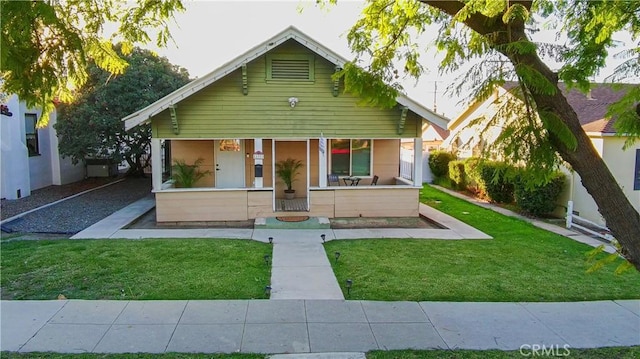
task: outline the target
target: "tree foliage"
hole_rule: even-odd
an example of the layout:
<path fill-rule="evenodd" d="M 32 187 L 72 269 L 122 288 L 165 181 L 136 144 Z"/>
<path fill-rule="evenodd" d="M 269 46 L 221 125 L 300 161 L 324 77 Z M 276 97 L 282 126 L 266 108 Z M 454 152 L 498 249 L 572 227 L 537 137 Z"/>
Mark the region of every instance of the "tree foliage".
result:
<path fill-rule="evenodd" d="M 129 174 L 142 174 L 150 144 L 151 132 L 149 125 L 140 125 L 126 132 L 121 119 L 127 115 L 143 108 L 187 83 L 189 77 L 186 69 L 173 65 L 165 57 L 159 57 L 147 50 L 135 48 L 127 55 L 120 54 L 120 46 L 116 46 L 115 51 L 129 65 L 122 75 L 114 75 L 90 63 L 88 79 L 78 92 L 73 103 L 60 106 L 56 128 L 60 142 L 59 148 L 62 155 L 71 157 L 74 163 L 90 158 L 109 158 L 116 162 L 126 161 L 130 166 Z"/>
<path fill-rule="evenodd" d="M 131 52 L 135 44 L 145 44 L 152 41 L 151 31 L 155 31 L 155 42 L 159 45 L 165 45 L 170 38 L 167 25 L 174 12 L 184 10 L 181 0 L 123 0 L 13 1 L 1 0 L 0 5 L 0 72 L 4 80 L 2 91 L 16 94 L 30 107 L 42 107 L 43 113 L 38 126 L 45 126 L 56 99 L 68 103 L 74 96 L 73 90 L 81 87 L 89 78 L 88 66 L 90 62 L 113 74 L 123 74 L 128 64 L 111 44 L 118 42 L 122 44 L 122 53 L 127 54 Z M 116 27 L 111 34 L 106 30 L 112 26 Z"/>
<path fill-rule="evenodd" d="M 587 91 L 591 78 L 605 66 L 607 57 L 615 45 L 614 34 L 621 31 L 629 32 L 636 43 L 635 48 L 621 55 L 626 57 L 625 63 L 617 68 L 613 78 L 618 81 L 640 72 L 640 47 L 637 43 L 640 32 L 640 1 L 544 0 L 506 0 L 502 1 L 470 0 L 451 1 L 431 0 L 368 0 L 360 18 L 348 33 L 349 45 L 356 54 L 353 64 L 362 66 L 381 82 L 389 83 L 392 89 L 401 90 L 398 79 L 398 72 L 417 78 L 424 72 L 419 58 L 425 47 L 435 47 L 444 55 L 439 67 L 441 72 L 453 72 L 465 68 L 465 73 L 448 88 L 455 93 L 469 92 L 475 100 L 484 101 L 492 95 L 496 87 L 510 80 L 519 82 L 520 116 L 501 137 L 504 159 L 512 162 L 525 161 L 528 166 L 553 169 L 563 160 L 581 176 L 584 186 L 596 202 L 609 227 L 622 246 L 621 253 L 640 271 L 640 216 L 628 200 L 582 128 L 576 114 L 560 90 L 558 82 Z M 609 110 L 610 114 L 618 118 L 617 129 L 629 134 L 632 142 L 640 133 L 640 90 L 633 90 Z M 552 43 L 533 42 L 532 38 L 541 26 L 548 26 L 558 30 L 559 38 Z M 420 43 L 421 36 L 428 30 L 433 31 L 431 26 L 439 26 L 435 41 L 429 44 Z M 353 85 L 348 83 L 349 77 L 345 75 L 345 89 L 362 89 L 366 84 Z M 383 91 L 386 99 L 378 102 L 387 104 L 395 94 Z M 552 70 L 547 60 L 555 67 L 560 63 L 558 70 Z M 354 91 L 365 96 L 372 91 Z"/>

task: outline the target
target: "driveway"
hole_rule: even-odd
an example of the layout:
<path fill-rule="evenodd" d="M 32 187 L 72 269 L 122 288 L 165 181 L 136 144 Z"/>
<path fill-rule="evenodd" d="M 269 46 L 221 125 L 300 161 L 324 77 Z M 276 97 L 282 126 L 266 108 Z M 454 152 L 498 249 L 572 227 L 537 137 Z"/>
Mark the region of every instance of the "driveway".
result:
<path fill-rule="evenodd" d="M 10 222 L 2 224 L 2 232 L 33 233 L 51 233 L 65 235 L 71 235 L 77 233 L 133 202 L 151 193 L 151 178 L 126 178 L 125 180 L 87 193 L 79 196 L 33 212 Z M 3 201 L 3 212 L 5 206 L 9 207 L 12 203 Z M 58 199 L 51 197 L 51 201 Z"/>

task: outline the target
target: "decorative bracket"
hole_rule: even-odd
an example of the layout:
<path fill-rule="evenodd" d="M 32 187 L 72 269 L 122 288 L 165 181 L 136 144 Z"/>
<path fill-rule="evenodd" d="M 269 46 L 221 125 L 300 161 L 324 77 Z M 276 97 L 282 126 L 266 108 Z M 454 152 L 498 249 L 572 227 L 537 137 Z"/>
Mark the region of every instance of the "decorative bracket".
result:
<path fill-rule="evenodd" d="M 176 105 L 172 105 L 169 107 L 171 120 L 174 134 L 179 134 L 179 131 L 178 122 L 176 110 L 177 106 Z"/>
<path fill-rule="evenodd" d="M 337 97 L 339 93 L 339 86 L 340 80 L 338 76 L 334 77 L 333 88 L 333 89 L 332 93 L 334 97 Z M 334 71 L 334 75 L 338 73 L 338 72 L 342 70 L 342 68 L 338 66 L 336 66 Z"/>
<path fill-rule="evenodd" d="M 247 69 L 247 64 L 245 63 L 246 64 L 242 64 L 242 91 L 244 95 L 248 95 L 248 88 Z"/>
<path fill-rule="evenodd" d="M 400 109 L 402 110 L 401 115 L 398 121 L 397 128 L 397 132 L 399 135 L 403 134 L 406 120 L 407 113 L 408 111 L 408 107 L 404 106 Z"/>

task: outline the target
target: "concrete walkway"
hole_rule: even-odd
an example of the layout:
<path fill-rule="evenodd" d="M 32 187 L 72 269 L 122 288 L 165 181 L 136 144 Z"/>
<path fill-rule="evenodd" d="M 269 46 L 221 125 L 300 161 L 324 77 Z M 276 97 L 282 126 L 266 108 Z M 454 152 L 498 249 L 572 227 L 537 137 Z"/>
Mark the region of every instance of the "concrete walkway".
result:
<path fill-rule="evenodd" d="M 320 236 L 328 232 L 324 230 L 274 230 L 264 229 L 254 231 L 254 236 L 258 238 L 266 238 L 273 237 L 273 246 L 271 274 L 271 299 L 345 299 L 330 264 Z"/>
<path fill-rule="evenodd" d="M 294 229 L 270 230 L 266 229 L 218 228 L 185 229 L 127 229 L 126 226 L 145 213 L 153 207 L 152 197 L 148 197 L 135 202 L 97 223 L 71 237 L 73 239 L 105 239 L 109 238 L 120 239 L 165 238 L 218 238 L 251 239 L 266 242 L 269 236 L 268 231 L 276 238 L 298 238 L 308 236 L 315 236 L 319 241 L 321 233 L 326 233 L 326 240 L 341 239 L 382 238 L 456 239 L 491 239 L 492 237 L 450 216 L 424 204 L 420 204 L 419 210 L 422 215 L 444 225 L 445 229 L 415 228 L 386 228 L 364 229 L 328 229 L 318 230 Z"/>
<path fill-rule="evenodd" d="M 574 348 L 640 345 L 640 300 L 606 301 L 563 303 L 496 303 L 394 302 L 317 300 L 148 301 L 103 301 L 58 300 L 54 301 L 1 301 L 0 308 L 2 314 L 0 343 L 2 351 L 75 353 L 84 352 L 109 353 L 136 352 L 154 353 L 175 352 L 226 352 L 286 353 L 363 352 L 379 349 L 488 349 L 517 350 L 523 346 L 539 345 Z"/>

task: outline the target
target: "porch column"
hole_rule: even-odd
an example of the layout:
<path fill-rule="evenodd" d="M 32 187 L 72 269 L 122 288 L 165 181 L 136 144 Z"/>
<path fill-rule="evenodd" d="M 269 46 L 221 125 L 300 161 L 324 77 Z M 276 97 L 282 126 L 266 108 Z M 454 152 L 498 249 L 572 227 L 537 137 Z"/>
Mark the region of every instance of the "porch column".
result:
<path fill-rule="evenodd" d="M 413 171 L 412 175 L 413 181 L 414 186 L 418 187 L 422 187 L 422 139 L 421 137 L 415 137 L 414 140 L 414 156 Z"/>
<path fill-rule="evenodd" d="M 263 158 L 264 160 L 263 143 L 262 138 L 254 138 L 254 153 L 255 169 L 254 188 L 263 188 L 263 179 L 264 175 L 263 168 Z"/>
<path fill-rule="evenodd" d="M 162 187 L 162 165 L 161 156 L 162 158 L 161 149 L 161 143 L 159 138 L 151 138 L 151 155 L 152 177 L 152 185 L 153 191 L 160 191 Z"/>
<path fill-rule="evenodd" d="M 319 179 L 318 184 L 319 182 L 319 187 L 324 188 L 328 187 L 327 186 L 327 140 L 322 135 L 319 139 L 319 150 L 318 154 L 319 158 Z"/>

